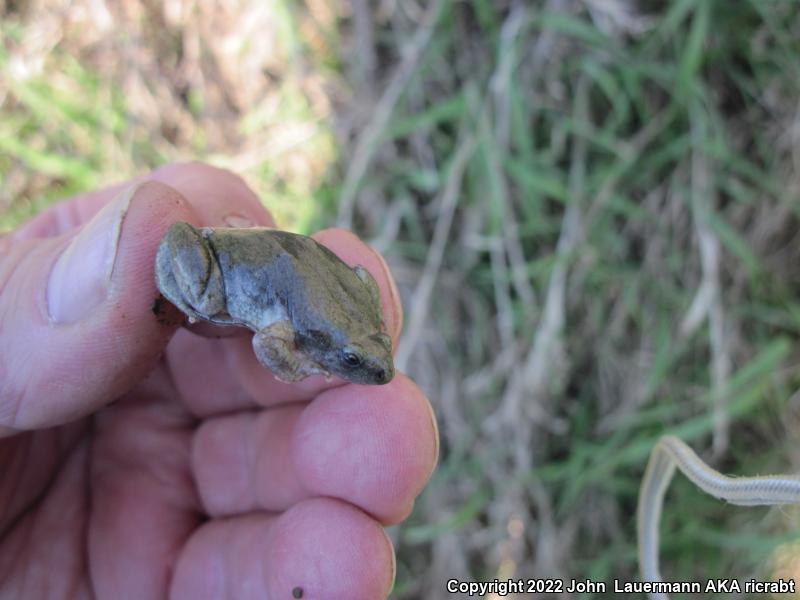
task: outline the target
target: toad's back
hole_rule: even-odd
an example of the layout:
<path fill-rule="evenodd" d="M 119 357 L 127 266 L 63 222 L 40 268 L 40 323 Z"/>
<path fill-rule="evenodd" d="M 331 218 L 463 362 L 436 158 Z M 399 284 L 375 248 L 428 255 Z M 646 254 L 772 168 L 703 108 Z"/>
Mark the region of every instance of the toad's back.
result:
<path fill-rule="evenodd" d="M 370 315 L 371 297 L 361 281 L 351 269 L 329 250 L 309 237 L 271 229 L 211 230 L 207 236 L 223 274 L 229 315 L 234 318 L 262 328 L 281 318 L 289 318 L 296 330 L 319 329 L 327 332 L 333 327 L 346 328 L 357 327 L 356 323 L 367 321 L 371 327 L 379 323 L 380 315 L 373 319 Z"/>

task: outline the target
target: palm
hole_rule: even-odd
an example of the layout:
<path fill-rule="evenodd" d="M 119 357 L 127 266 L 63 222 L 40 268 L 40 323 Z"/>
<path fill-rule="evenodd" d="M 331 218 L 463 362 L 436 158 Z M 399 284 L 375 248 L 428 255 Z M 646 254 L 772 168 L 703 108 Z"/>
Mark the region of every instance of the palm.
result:
<path fill-rule="evenodd" d="M 296 463 L 277 472 L 277 459 L 268 464 L 268 454 L 283 454 L 294 440 L 277 432 L 271 440 L 260 435 L 273 425 L 302 419 L 308 403 L 298 399 L 325 385 L 320 379 L 289 387 L 275 382 L 268 373 L 247 359 L 247 339 L 202 340 L 184 331 L 177 334 L 166 356 L 140 385 L 113 404 L 74 424 L 3 440 L 3 463 L 11 465 L 11 477 L 4 477 L 2 499 L 5 532 L 0 549 L 7 588 L 17 597 L 36 597 L 53 585 L 104 598 L 158 598 L 171 589 L 175 595 L 197 597 L 197 591 L 208 591 L 208 563 L 216 555 L 246 572 L 253 561 L 253 543 L 263 545 L 260 561 L 268 562 L 270 530 L 294 504 L 321 519 L 329 512 L 345 533 L 354 523 L 364 561 L 354 574 L 379 584 L 392 558 L 369 531 L 369 518 L 333 500 L 311 500 L 314 485 L 336 486 L 337 475 L 311 468 L 312 473 L 298 473 Z M 404 517 L 408 499 L 398 495 L 393 499 L 377 487 L 351 499 L 389 522 Z M 314 582 L 299 563 L 295 582 L 285 582 L 287 564 L 266 580 L 265 588 L 275 587 L 279 597 L 290 597 L 295 587 L 303 588 L 305 597 L 313 597 Z M 245 465 L 235 463 L 236 448 L 258 445 L 265 451 L 261 471 L 247 474 Z M 224 544 L 225 529 L 264 530 L 263 542 Z M 256 412 L 256 404 L 270 403 L 270 397 L 254 399 L 245 389 L 256 386 L 280 403 L 291 395 L 298 401 Z M 315 559 L 302 553 L 314 547 L 298 540 L 300 561 Z M 242 410 L 220 416 L 215 414 L 233 402 Z M 286 483 L 283 489 L 269 485 L 267 477 Z M 355 404 L 355 418 L 363 418 L 364 407 Z M 353 474 L 345 467 L 340 480 L 352 480 Z M 335 581 L 319 581 L 328 594 Z M 248 381 L 244 387 L 234 384 L 233 375 Z M 303 462 L 304 458 L 295 456 L 287 462 Z M 342 464 L 354 464 L 345 455 Z"/>
<path fill-rule="evenodd" d="M 0 550 L 6 591 L 19 598 L 44 597 L 46 589 L 79 590 L 78 597 L 89 596 L 92 590 L 101 598 L 155 598 L 163 596 L 170 583 L 169 570 L 203 517 L 190 472 L 189 460 L 191 437 L 197 422 L 180 402 L 162 363 L 148 380 L 113 405 L 70 425 L 2 440 L 2 463 L 12 465 L 9 477 L 4 477 L 0 505 L 5 516 Z"/>

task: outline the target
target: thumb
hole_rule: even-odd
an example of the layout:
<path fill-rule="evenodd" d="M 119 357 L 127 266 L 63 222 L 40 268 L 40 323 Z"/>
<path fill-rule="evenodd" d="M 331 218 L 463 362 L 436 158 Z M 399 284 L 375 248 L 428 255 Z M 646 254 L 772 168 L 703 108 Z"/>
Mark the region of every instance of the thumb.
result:
<path fill-rule="evenodd" d="M 95 214 L 93 218 L 67 235 L 53 238 L 12 241 L 13 237 L 3 240 L 0 255 L 0 435 L 60 424 L 90 413 L 130 389 L 153 366 L 176 327 L 159 321 L 151 309 L 158 294 L 155 288 L 153 266 L 157 245 L 169 225 L 176 220 L 191 220 L 191 208 L 175 189 L 157 182 L 147 182 L 126 189 Z"/>

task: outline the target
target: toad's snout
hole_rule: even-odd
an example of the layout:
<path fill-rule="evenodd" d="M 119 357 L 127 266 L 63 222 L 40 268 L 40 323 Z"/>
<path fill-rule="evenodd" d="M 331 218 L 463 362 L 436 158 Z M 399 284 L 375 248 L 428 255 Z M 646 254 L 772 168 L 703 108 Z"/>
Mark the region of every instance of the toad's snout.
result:
<path fill-rule="evenodd" d="M 385 384 L 390 382 L 394 375 L 394 369 L 391 365 L 388 367 L 379 367 L 375 372 L 375 383 L 381 385 Z"/>
<path fill-rule="evenodd" d="M 387 356 L 379 358 L 375 357 L 369 361 L 365 370 L 365 374 L 369 380 L 369 383 L 376 385 L 381 385 L 389 383 L 393 379 L 395 372 L 391 354 L 387 354 Z"/>

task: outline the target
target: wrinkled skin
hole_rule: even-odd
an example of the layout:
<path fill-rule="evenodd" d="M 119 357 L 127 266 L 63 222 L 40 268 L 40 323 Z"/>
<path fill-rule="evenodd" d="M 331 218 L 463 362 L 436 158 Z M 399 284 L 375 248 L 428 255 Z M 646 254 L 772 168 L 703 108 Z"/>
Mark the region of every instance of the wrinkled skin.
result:
<path fill-rule="evenodd" d="M 253 224 L 271 226 L 270 218 L 238 177 L 197 163 L 162 168 L 135 192 L 123 222 L 108 290 L 97 304 L 73 302 L 91 286 L 53 286 L 53 265 L 75 235 L 91 229 L 95 214 L 119 192 L 119 188 L 89 194 L 54 207 L 0 241 L 0 480 L 0 598 L 292 598 L 298 587 L 306 598 L 386 598 L 393 582 L 393 552 L 382 526 L 404 520 L 429 477 L 438 453 L 436 430 L 429 403 L 414 384 L 400 372 L 385 386 L 358 386 L 314 376 L 292 385 L 279 382 L 256 362 L 247 335 L 227 327 L 232 336 L 213 340 L 177 327 L 178 320 L 154 308 L 153 262 L 158 242 L 172 222 L 183 220 L 198 226 Z M 396 293 L 381 259 L 349 233 L 329 229 L 314 236 L 349 264 L 362 263 L 377 279 L 387 332 L 396 340 L 402 320 Z M 74 322 L 51 322 L 54 314 L 68 315 Z"/>

